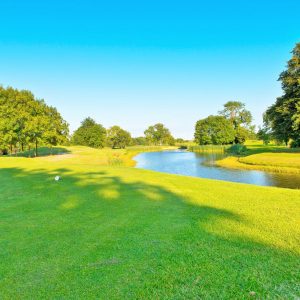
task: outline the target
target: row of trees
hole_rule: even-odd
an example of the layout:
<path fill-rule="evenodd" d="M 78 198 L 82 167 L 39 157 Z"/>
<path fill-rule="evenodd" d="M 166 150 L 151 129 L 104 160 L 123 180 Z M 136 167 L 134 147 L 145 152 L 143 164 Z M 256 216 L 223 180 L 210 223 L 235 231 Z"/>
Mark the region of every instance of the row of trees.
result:
<path fill-rule="evenodd" d="M 35 149 L 35 155 L 38 156 L 38 146 L 41 144 L 46 145 L 51 147 L 56 145 L 66 143 L 69 131 L 67 122 L 60 115 L 56 108 L 49 106 L 42 100 L 36 99 L 30 91 L 26 90 L 20 90 L 9 87 L 5 88 L 0 86 L 0 148 L 2 153 L 10 153 L 22 151 L 33 148 Z"/>
<path fill-rule="evenodd" d="M 80 145 L 92 147 L 97 148 L 102 148 L 106 146 L 113 148 L 124 148 L 131 145 L 170 145 L 175 144 L 175 140 L 172 136 L 169 130 L 163 124 L 159 123 L 149 127 L 144 131 L 145 136 L 143 137 L 132 138 L 130 133 L 118 126 L 113 126 L 106 130 L 102 125 L 97 123 L 91 118 L 86 118 L 81 124 L 81 125 L 74 133 L 71 139 L 71 143 L 75 145 Z"/>
<path fill-rule="evenodd" d="M 287 64 L 287 69 L 280 74 L 279 79 L 281 83 L 283 91 L 283 95 L 277 98 L 276 102 L 268 108 L 264 115 L 264 126 L 258 132 L 261 139 L 262 139 L 267 143 L 273 138 L 279 142 L 284 142 L 287 146 L 290 141 L 292 147 L 300 147 L 300 44 L 298 42 L 292 52 L 292 57 Z"/>
<path fill-rule="evenodd" d="M 219 112 L 219 115 L 212 115 L 204 119 L 197 121 L 195 128 L 195 132 L 194 136 L 197 143 L 201 145 L 206 145 L 211 144 L 218 145 L 231 144 L 236 143 L 243 144 L 247 138 L 255 138 L 255 127 L 251 125 L 252 120 L 252 116 L 250 111 L 246 110 L 244 103 L 237 101 L 228 101 L 224 106 L 223 110 Z"/>

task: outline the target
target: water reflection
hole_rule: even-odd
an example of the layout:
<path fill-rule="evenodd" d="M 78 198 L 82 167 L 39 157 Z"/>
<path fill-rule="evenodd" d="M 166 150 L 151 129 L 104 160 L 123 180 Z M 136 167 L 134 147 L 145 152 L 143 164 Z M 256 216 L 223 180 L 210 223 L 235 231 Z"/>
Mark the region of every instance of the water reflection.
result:
<path fill-rule="evenodd" d="M 215 160 L 223 158 L 224 154 L 207 153 L 202 154 L 184 151 L 165 151 L 161 152 L 154 152 L 142 153 L 136 156 L 137 167 L 140 168 L 163 172 L 176 174 L 222 180 L 235 182 L 246 183 L 264 186 L 273 186 L 297 189 L 300 188 L 300 175 L 296 174 L 284 174 L 270 173 L 262 171 L 250 170 L 237 170 L 218 167 L 213 164 Z"/>

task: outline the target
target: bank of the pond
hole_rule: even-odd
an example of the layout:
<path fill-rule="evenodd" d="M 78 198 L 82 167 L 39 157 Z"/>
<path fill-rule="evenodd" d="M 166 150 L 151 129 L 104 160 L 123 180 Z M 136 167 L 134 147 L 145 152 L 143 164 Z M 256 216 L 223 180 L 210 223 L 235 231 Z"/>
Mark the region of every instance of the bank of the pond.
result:
<path fill-rule="evenodd" d="M 296 174 L 300 174 L 300 149 L 294 148 L 289 148 L 285 146 L 280 146 L 273 144 L 267 145 L 263 145 L 261 141 L 248 141 L 245 145 L 243 151 L 240 155 L 230 152 L 231 145 L 193 145 L 188 147 L 189 151 L 197 153 L 219 153 L 226 154 L 223 158 L 214 161 L 215 165 L 220 167 L 238 170 L 255 170 L 274 173 Z"/>
<path fill-rule="evenodd" d="M 137 162 L 137 168 L 147 169 L 160 172 L 197 177 L 244 183 L 266 186 L 272 186 L 299 189 L 300 187 L 300 173 L 291 173 L 293 172 L 279 173 L 270 172 L 266 165 L 266 170 L 246 169 L 239 167 L 234 168 L 228 166 L 227 168 L 219 167 L 219 162 L 231 161 L 235 157 L 226 157 L 225 153 L 207 152 L 197 153 L 186 151 L 178 151 L 148 152 L 140 153 L 134 158 Z"/>
<path fill-rule="evenodd" d="M 268 155 L 268 158 L 272 158 L 276 159 L 277 158 L 280 163 L 276 166 L 276 161 L 271 161 L 267 160 L 265 163 L 261 163 L 261 161 L 257 158 L 262 158 L 266 155 L 255 155 L 255 157 L 250 156 L 244 157 L 230 156 L 225 158 L 221 160 L 215 161 L 216 165 L 221 167 L 233 169 L 252 170 L 258 170 L 275 173 L 298 174 L 300 174 L 300 168 L 298 167 L 285 166 L 286 162 L 285 158 L 280 157 L 282 154 L 272 155 L 273 156 Z M 298 156 L 295 160 L 295 164 L 299 161 Z M 299 153 L 295 155 L 300 156 Z"/>

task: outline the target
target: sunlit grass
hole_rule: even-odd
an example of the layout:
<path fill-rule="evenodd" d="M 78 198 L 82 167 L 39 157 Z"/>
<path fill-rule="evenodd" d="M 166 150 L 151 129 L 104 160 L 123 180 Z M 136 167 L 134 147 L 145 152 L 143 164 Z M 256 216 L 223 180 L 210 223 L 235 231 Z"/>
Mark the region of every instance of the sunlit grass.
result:
<path fill-rule="evenodd" d="M 230 156 L 224 159 L 217 161 L 216 164 L 220 166 L 229 168 L 238 169 L 261 170 L 270 172 L 283 173 L 287 173 L 296 174 L 300 173 L 300 149 L 292 149 L 284 146 L 270 145 L 264 145 L 260 143 L 256 143 L 252 142 L 248 143 L 246 152 L 241 156 Z"/>
<path fill-rule="evenodd" d="M 268 187 L 262 187 L 159 173 L 127 167 L 135 150 L 90 149 L 83 147 L 67 147 L 69 154 L 36 158 L 0 158 L 0 256 L 0 295 L 2 299 L 50 299 L 57 298 L 88 299 L 247 299 L 251 291 L 255 291 L 254 299 L 295 299 L 300 296 L 299 276 L 300 240 L 300 191 Z M 120 166 L 112 165 L 108 160 L 115 155 L 124 162 Z M 62 176 L 60 181 L 53 180 L 55 175 Z"/>

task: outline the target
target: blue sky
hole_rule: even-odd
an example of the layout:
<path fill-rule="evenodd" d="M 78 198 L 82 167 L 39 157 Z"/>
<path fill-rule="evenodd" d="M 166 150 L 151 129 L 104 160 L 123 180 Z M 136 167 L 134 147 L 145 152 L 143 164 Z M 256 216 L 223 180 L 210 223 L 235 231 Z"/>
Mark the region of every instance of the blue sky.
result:
<path fill-rule="evenodd" d="M 165 123 L 176 137 L 192 138 L 196 120 L 218 112 L 227 100 L 244 101 L 255 117 L 255 124 L 261 124 L 263 111 L 281 94 L 280 84 L 277 80 L 279 73 L 283 70 L 296 42 L 300 42 L 300 0 L 204 1 L 156 1 L 94 1 L 90 0 L 50 1 L 0 1 L 0 84 L 30 90 L 39 98 L 44 98 L 48 104 L 56 106 L 74 130 L 86 116 L 91 116 L 106 127 L 117 124 L 128 130 L 135 136 L 142 135 L 146 126 L 159 122 Z"/>

